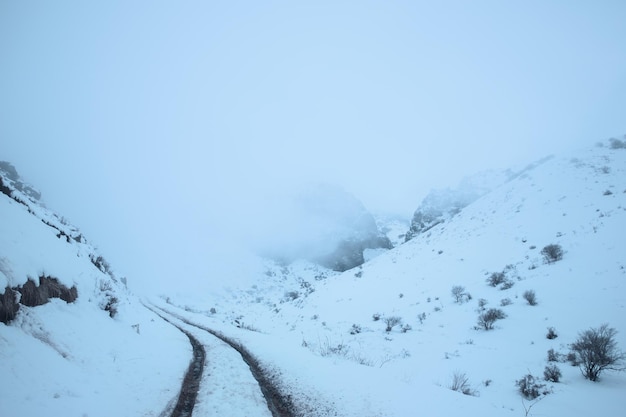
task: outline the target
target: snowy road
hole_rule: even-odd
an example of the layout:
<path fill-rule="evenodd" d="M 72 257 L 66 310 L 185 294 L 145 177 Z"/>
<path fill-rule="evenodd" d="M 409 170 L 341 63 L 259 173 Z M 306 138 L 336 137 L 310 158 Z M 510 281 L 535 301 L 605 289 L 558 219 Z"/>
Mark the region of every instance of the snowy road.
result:
<path fill-rule="evenodd" d="M 267 380 L 255 359 L 241 346 L 212 330 L 192 322 L 160 307 L 154 306 L 151 310 L 187 334 L 191 341 L 198 341 L 206 352 L 206 359 L 195 399 L 195 405 L 177 414 L 178 405 L 171 413 L 171 417 L 190 415 L 206 417 L 211 416 L 252 417 L 289 417 L 293 415 L 290 409 L 274 386 Z M 187 385 L 189 380 L 186 376 L 178 403 L 185 402 L 181 399 L 185 392 L 191 391 Z M 194 366 L 192 361 L 190 371 Z"/>

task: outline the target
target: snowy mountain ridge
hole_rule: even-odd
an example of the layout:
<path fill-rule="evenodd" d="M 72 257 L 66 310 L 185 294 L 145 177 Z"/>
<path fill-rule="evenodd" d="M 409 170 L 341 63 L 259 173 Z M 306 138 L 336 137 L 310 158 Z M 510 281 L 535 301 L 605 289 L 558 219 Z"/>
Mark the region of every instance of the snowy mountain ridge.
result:
<path fill-rule="evenodd" d="M 626 349 L 626 274 L 624 228 L 626 224 L 626 150 L 611 143 L 544 160 L 474 200 L 454 216 L 360 266 L 340 273 L 303 260 L 287 264 L 262 261 L 254 277 L 224 293 L 168 294 L 153 303 L 181 318 L 229 336 L 255 355 L 301 416 L 446 416 L 464 413 L 483 416 L 623 414 L 626 374 L 605 371 L 597 383 L 586 380 L 579 369 L 565 360 L 579 332 L 606 323 L 617 330 L 616 344 Z M 22 307 L 13 323 L 0 325 L 0 372 L 13 377 L 8 389 L 0 391 L 0 402 L 9 405 L 8 416 L 69 415 L 169 415 L 191 352 L 186 336 L 141 306 L 136 298 L 126 292 L 113 319 L 98 305 L 98 282 L 104 274 L 85 256 L 77 256 L 76 247 L 8 196 L 0 195 L 0 226 L 0 256 L 13 270 L 64 275 L 66 285 L 77 285 L 79 298 L 70 304 L 55 299 L 39 307 Z M 217 367 L 220 354 L 207 355 L 207 364 L 215 368 L 203 383 L 219 380 L 219 387 L 203 386 L 194 415 L 260 415 L 257 400 L 234 399 L 234 372 L 229 366 Z M 515 382 L 531 374 L 543 391 L 536 400 L 523 399 Z M 488 329 L 481 324 L 480 316 L 493 307 L 503 313 Z M 559 382 L 543 380 L 542 371 L 552 364 L 562 372 Z M 555 244 L 563 250 L 562 258 L 551 260 L 542 255 L 542 248 Z M 460 389 L 452 390 L 455 380 L 462 383 Z M 533 305 L 528 299 L 529 291 L 535 296 Z"/>
<path fill-rule="evenodd" d="M 617 146 L 598 146 L 566 155 L 556 156 L 533 166 L 473 202 L 449 220 L 355 269 L 317 280 L 306 278 L 306 272 L 293 269 L 286 276 L 299 276 L 308 290 L 299 292 L 297 297 L 285 297 L 281 285 L 271 290 L 260 282 L 239 300 L 209 300 L 202 306 L 187 306 L 187 310 L 200 312 L 211 304 L 218 313 L 192 316 L 228 329 L 234 323 L 246 323 L 237 337 L 260 350 L 302 392 L 317 392 L 322 388 L 325 401 L 334 403 L 340 415 L 367 416 L 455 415 L 459 411 L 480 416 L 521 415 L 584 415 L 597 412 L 618 416 L 625 405 L 622 394 L 626 386 L 624 374 L 607 372 L 599 384 L 585 380 L 578 368 L 564 361 L 579 332 L 606 323 L 617 329 L 617 345 L 626 348 L 626 271 L 623 232 L 626 221 L 626 152 Z M 516 382 L 530 373 L 546 393 L 538 404 L 520 396 Z M 481 327 L 479 316 L 492 307 L 505 313 L 488 331 Z M 557 245 L 565 251 L 562 260 L 548 263 L 541 251 L 548 245 Z M 542 371 L 551 364 L 558 366 L 563 378 L 557 383 L 543 381 Z M 467 379 L 468 396 L 448 389 L 457 374 Z M 502 274 L 504 281 L 494 287 L 487 282 L 494 275 Z M 463 288 L 458 302 L 452 293 L 453 287 Z M 551 350 L 560 363 L 547 361 Z M 267 340 L 280 336 L 279 347 Z M 534 306 L 526 300 L 531 292 L 535 297 Z M 547 338 L 551 327 L 558 337 Z M 312 363 L 310 367 L 298 367 L 295 363 Z M 419 403 L 410 400 L 419 394 Z"/>

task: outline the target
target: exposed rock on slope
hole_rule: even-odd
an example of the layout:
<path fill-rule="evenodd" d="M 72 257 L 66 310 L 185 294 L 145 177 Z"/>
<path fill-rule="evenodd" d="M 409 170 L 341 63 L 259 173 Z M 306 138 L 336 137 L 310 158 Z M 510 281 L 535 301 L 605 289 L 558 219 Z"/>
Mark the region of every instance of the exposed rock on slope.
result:
<path fill-rule="evenodd" d="M 339 188 L 327 185 L 317 185 L 288 198 L 266 215 L 271 226 L 267 225 L 257 243 L 259 252 L 264 256 L 287 263 L 301 258 L 338 271 L 344 271 L 364 263 L 363 250 L 381 248 L 390 249 L 392 245 L 388 238 L 378 229 L 375 219 L 355 197 Z"/>
<path fill-rule="evenodd" d="M 549 156 L 525 167 L 524 169 L 516 172 L 511 170 L 497 171 L 492 170 L 483 172 L 467 177 L 454 189 L 449 188 L 431 191 L 423 200 L 414 213 L 410 228 L 405 237 L 405 241 L 409 241 L 416 236 L 429 230 L 433 227 L 448 220 L 457 214 L 464 208 L 496 188 L 512 180 L 522 174 L 551 159 Z"/>

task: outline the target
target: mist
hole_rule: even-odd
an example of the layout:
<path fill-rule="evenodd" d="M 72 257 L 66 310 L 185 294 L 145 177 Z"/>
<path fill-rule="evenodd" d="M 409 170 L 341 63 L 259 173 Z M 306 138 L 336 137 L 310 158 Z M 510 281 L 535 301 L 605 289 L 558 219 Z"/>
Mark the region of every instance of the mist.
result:
<path fill-rule="evenodd" d="M 455 185 L 466 175 L 486 169 L 504 169 L 626 133 L 623 111 L 626 107 L 626 3 L 609 0 L 590 3 L 562 1 L 498 2 L 246 2 L 226 3 L 145 1 L 92 4 L 76 1 L 3 2 L 0 6 L 0 159 L 12 162 L 23 177 L 42 191 L 45 203 L 82 229 L 121 275 L 140 290 L 178 286 L 205 290 L 245 276 L 257 261 L 243 252 L 305 247 L 320 228 L 294 201 L 313 184 L 329 184 L 355 197 L 369 212 L 392 213 L 409 218 L 429 189 Z"/>

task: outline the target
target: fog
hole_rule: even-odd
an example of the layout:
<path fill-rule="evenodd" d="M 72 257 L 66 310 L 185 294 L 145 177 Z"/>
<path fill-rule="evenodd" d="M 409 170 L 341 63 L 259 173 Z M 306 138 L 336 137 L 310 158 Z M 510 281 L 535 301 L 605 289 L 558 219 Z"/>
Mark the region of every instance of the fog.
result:
<path fill-rule="evenodd" d="M 143 1 L 129 2 L 33 1 L 0 3 L 0 159 L 12 162 L 25 179 L 41 189 L 46 204 L 80 227 L 119 273 L 139 288 L 158 283 L 220 282 L 244 271 L 248 264 L 234 249 L 253 237 L 272 235 L 276 226 L 298 231 L 300 215 L 290 211 L 290 197 L 311 184 L 330 183 L 357 197 L 368 210 L 408 217 L 431 188 L 454 186 L 467 174 L 490 168 L 506 168 L 626 133 L 626 3 L 622 1 L 574 2 L 570 1 L 314 2 L 189 2 Z M 293 234 L 274 241 L 293 243 Z M 224 265 L 235 266 L 235 272 L 224 270 Z"/>

